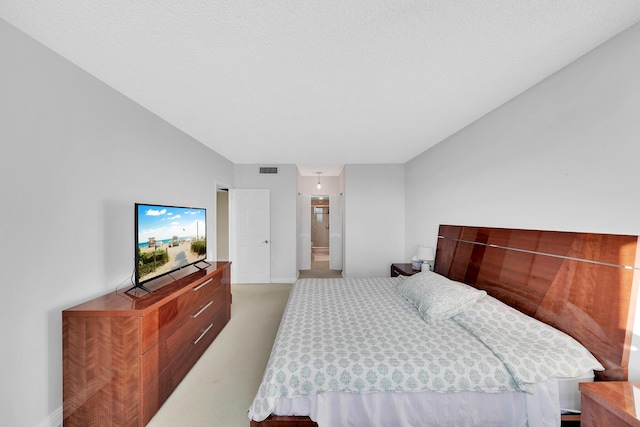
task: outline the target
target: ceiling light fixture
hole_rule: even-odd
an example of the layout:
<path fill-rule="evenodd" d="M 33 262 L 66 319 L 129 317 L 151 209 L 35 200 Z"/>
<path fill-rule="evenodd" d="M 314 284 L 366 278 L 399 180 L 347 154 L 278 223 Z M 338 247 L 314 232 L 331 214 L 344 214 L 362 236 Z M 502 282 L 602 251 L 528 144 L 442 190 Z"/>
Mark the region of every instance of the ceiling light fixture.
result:
<path fill-rule="evenodd" d="M 318 176 L 317 189 L 321 189 L 322 187 L 320 181 L 320 176 L 321 172 L 317 172 Z"/>

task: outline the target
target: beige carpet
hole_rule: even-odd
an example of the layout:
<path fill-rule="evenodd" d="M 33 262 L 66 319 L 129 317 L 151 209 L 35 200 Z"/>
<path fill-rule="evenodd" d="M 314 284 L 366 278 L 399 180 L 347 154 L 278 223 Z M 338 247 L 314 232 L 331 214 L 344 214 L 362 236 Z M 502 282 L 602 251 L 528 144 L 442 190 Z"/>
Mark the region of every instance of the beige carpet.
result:
<path fill-rule="evenodd" d="M 311 269 L 307 270 L 300 270 L 298 278 L 342 278 L 342 271 L 334 270 L 329 270 L 329 261 L 319 261 L 313 260 L 311 264 Z"/>
<path fill-rule="evenodd" d="M 238 284 L 231 287 L 233 298 L 231 320 L 150 422 L 148 427 L 248 427 L 249 423 L 247 412 L 254 398 L 261 380 L 292 284 Z"/>

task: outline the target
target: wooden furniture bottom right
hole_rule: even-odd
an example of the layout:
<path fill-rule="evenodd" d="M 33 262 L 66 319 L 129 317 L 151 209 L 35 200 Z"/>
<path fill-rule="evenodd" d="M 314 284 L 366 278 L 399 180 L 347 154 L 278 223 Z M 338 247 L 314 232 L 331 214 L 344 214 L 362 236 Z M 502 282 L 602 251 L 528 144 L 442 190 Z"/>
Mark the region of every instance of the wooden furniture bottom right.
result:
<path fill-rule="evenodd" d="M 621 426 L 640 427 L 640 382 L 610 381 L 586 383 L 580 383 L 582 413 L 581 422 L 581 427 L 598 427 Z"/>

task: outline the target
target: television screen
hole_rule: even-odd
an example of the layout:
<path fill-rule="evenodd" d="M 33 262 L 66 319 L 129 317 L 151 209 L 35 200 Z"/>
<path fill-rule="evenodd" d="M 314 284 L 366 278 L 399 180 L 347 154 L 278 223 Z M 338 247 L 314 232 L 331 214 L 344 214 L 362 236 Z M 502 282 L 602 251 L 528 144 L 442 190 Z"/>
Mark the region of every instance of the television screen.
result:
<path fill-rule="evenodd" d="M 206 209 L 198 208 L 144 204 L 135 203 L 135 285 L 138 286 L 153 279 L 202 261 L 206 260 Z"/>

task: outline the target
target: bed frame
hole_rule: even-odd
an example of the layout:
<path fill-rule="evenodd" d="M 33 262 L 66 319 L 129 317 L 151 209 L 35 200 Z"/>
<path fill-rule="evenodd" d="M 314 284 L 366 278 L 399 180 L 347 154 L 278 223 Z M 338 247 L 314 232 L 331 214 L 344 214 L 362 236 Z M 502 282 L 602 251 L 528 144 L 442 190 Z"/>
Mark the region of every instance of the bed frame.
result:
<path fill-rule="evenodd" d="M 640 255 L 637 250 L 639 236 L 532 230 L 446 225 L 440 225 L 434 271 L 452 279 L 486 290 L 488 294 L 519 310 L 572 336 L 588 349 L 605 366 L 605 371 L 596 373 L 596 380 L 626 381 L 628 377 L 628 366 L 639 277 Z M 272 416 L 261 422 L 250 421 L 250 427 L 318 427 L 309 417 Z M 563 417 L 563 421 L 579 420 L 579 416 Z"/>

